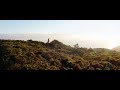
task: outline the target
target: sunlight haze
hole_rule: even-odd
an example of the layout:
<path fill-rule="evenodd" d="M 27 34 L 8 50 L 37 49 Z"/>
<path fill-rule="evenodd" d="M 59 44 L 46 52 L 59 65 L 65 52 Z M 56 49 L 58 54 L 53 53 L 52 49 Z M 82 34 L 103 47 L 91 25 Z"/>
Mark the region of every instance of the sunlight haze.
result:
<path fill-rule="evenodd" d="M 102 48 L 107 48 L 112 49 L 112 48 L 120 45 L 120 34 L 119 36 L 120 30 L 120 20 L 0 20 L 0 37 L 1 39 L 5 38 L 16 39 L 32 39 L 46 42 L 49 37 L 51 39 L 49 40 L 57 39 L 68 45 L 73 45 L 77 43 L 82 47 Z M 2 35 L 4 34 L 9 34 L 5 36 Z M 19 36 L 20 33 L 23 36 Z M 18 37 L 17 35 L 18 33 Z"/>

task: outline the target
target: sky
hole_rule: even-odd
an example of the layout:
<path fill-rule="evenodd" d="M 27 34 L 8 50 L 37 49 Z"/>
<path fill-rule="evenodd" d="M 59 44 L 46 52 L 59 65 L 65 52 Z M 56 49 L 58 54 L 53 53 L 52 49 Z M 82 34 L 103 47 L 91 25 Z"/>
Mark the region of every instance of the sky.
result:
<path fill-rule="evenodd" d="M 80 44 L 84 47 L 99 47 L 112 48 L 117 46 L 120 45 L 120 20 L 0 20 L 0 34 L 36 34 L 51 35 L 50 37 L 53 38 L 53 37 L 59 39 L 68 44 L 72 44 L 72 45 L 78 42 Z M 43 37 L 43 35 L 41 39 L 45 38 Z"/>

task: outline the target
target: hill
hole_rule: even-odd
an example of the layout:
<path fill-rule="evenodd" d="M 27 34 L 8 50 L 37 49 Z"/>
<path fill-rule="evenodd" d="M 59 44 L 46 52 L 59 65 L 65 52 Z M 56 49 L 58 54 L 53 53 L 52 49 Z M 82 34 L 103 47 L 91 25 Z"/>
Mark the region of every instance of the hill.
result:
<path fill-rule="evenodd" d="M 111 50 L 114 50 L 118 52 L 120 52 L 120 46 L 116 46 L 118 47 L 115 47 Z"/>
<path fill-rule="evenodd" d="M 53 40 L 52 42 L 48 43 L 46 43 L 38 41 L 29 40 L 25 41 L 21 40 L 0 40 L 0 70 L 119 70 L 120 68 L 120 53 L 110 50 L 101 48 L 97 49 L 87 48 L 76 48 L 69 46 L 68 46 L 57 40 Z"/>

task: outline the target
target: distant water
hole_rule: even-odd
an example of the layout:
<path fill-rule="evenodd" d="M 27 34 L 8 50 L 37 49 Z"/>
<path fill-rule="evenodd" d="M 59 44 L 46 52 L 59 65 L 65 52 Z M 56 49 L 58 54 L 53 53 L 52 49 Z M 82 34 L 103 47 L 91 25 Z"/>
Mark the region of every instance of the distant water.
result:
<path fill-rule="evenodd" d="M 107 48 L 107 43 L 103 41 L 91 40 L 83 40 L 79 38 L 72 37 L 71 35 L 66 35 L 60 34 L 62 35 L 58 34 L 60 35 L 56 34 L 0 34 L 0 39 L 5 39 L 20 40 L 26 40 L 30 39 L 38 41 L 47 42 L 48 37 L 50 40 L 51 41 L 55 39 L 60 41 L 61 42 L 65 43 L 64 44 L 72 46 L 78 43 L 80 47 L 93 48 Z"/>

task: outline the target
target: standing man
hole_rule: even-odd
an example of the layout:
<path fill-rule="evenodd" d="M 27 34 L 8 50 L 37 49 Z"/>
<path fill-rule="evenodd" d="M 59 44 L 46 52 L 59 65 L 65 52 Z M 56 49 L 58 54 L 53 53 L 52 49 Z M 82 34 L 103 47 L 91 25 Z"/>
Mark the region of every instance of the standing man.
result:
<path fill-rule="evenodd" d="M 48 42 L 46 43 L 49 43 L 49 39 L 48 37 Z"/>

